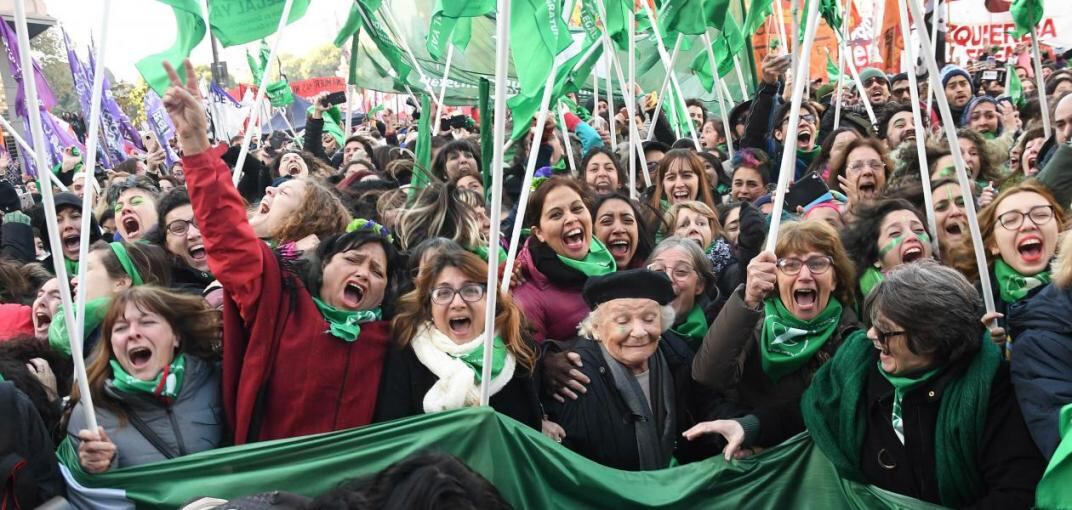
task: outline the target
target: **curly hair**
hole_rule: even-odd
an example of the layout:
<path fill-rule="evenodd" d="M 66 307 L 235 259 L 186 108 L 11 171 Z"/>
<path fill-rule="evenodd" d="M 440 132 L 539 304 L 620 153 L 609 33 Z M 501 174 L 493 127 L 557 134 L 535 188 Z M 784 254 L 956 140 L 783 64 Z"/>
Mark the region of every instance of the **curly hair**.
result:
<path fill-rule="evenodd" d="M 309 178 L 302 178 L 298 180 L 304 183 L 305 192 L 294 214 L 283 220 L 271 237 L 281 244 L 287 242 L 298 241 L 310 235 L 315 235 L 322 239 L 343 232 L 352 218 L 346 208 L 341 201 L 329 187 L 318 180 Z"/>
<path fill-rule="evenodd" d="M 855 263 L 856 274 L 861 275 L 872 265 L 881 259 L 878 243 L 882 223 L 889 214 L 902 210 L 911 212 L 920 220 L 927 235 L 932 236 L 926 223 L 925 217 L 910 201 L 900 198 L 882 199 L 868 206 L 861 207 L 858 211 L 856 221 L 846 230 L 842 234 L 841 239 L 847 252 Z"/>
<path fill-rule="evenodd" d="M 329 176 L 333 173 L 333 169 L 322 161 L 321 159 L 306 151 L 295 151 L 291 150 L 280 153 L 277 157 L 273 159 L 269 166 L 271 177 L 276 178 L 282 177 L 279 172 L 279 168 L 282 161 L 283 157 L 289 154 L 298 154 L 306 165 L 310 176 L 321 177 Z"/>

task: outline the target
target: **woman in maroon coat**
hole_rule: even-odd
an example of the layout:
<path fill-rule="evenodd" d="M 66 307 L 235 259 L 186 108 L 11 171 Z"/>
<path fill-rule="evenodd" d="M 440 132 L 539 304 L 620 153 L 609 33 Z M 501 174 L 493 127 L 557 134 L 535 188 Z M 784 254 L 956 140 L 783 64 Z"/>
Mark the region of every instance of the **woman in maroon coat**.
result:
<path fill-rule="evenodd" d="M 206 134 L 206 118 L 190 63 L 185 63 L 188 82 L 182 87 L 175 71 L 166 65 L 172 84 L 163 101 L 176 127 L 195 219 L 202 234 L 210 268 L 224 286 L 223 402 L 236 444 L 318 433 L 370 424 L 389 338 L 389 324 L 382 319 L 381 308 L 397 254 L 385 229 L 371 222 L 350 226 L 355 231 L 322 239 L 315 253 L 309 253 L 296 264 L 286 264 L 255 234 L 248 221 L 243 201 L 232 183 L 231 171 L 210 146 Z M 281 207 L 290 200 L 299 203 L 305 194 L 320 192 L 314 182 L 297 179 L 289 182 L 286 191 L 260 207 Z"/>

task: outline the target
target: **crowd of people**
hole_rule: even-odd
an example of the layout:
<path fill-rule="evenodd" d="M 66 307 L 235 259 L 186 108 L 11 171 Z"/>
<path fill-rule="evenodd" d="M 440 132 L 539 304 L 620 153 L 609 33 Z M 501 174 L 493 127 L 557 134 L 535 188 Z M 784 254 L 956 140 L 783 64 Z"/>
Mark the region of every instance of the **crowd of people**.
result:
<path fill-rule="evenodd" d="M 488 386 L 492 408 L 597 463 L 624 470 L 654 470 L 722 455 L 728 459 L 752 456 L 806 430 L 841 476 L 932 503 L 955 507 L 1026 508 L 1060 439 L 1060 410 L 1072 401 L 1072 239 L 1063 235 L 1072 203 L 1072 72 L 1056 61 L 1042 66 L 1046 90 L 1034 90 L 1031 68 L 1016 68 L 1026 88 L 1023 97 L 1006 96 L 1002 83 L 950 63 L 930 82 L 953 112 L 958 145 L 945 140 L 935 106 L 916 129 L 906 75 L 861 69 L 861 85 L 811 84 L 793 140 L 789 139 L 788 60 L 771 55 L 761 61 L 755 95 L 726 113 L 729 132 L 703 101 L 686 101 L 698 140 L 659 114 L 653 95 L 636 92 L 637 116 L 609 109 L 605 98 L 577 97 L 580 106 L 515 143 L 513 162 L 503 169 L 503 220 L 492 225 L 488 172 L 475 122 L 430 137 L 431 167 L 421 167 L 416 127 L 369 117 L 348 133 L 325 125 L 335 107 L 317 95 L 301 138 L 270 132 L 236 170 L 241 140 L 209 140 L 207 111 L 194 81 L 185 82 L 167 65 L 172 85 L 163 101 L 177 132 L 173 141 L 146 136 L 152 154 L 168 143 L 182 159 L 167 167 L 159 158 L 131 158 L 113 168 L 85 169 L 81 153 L 71 149 L 53 172 L 71 191 L 54 194 L 59 246 L 51 245 L 39 196 L 21 183 L 0 182 L 0 416 L 0 464 L 13 471 L 3 494 L 27 508 L 66 492 L 53 450 L 63 440 L 74 441 L 83 471 L 101 473 L 234 445 L 334 431 L 480 404 L 481 385 Z M 89 396 L 73 384 L 70 336 L 59 294 L 68 285 L 87 302 L 82 337 Z M 788 156 L 791 175 L 776 245 L 765 246 L 781 163 Z M 486 286 L 489 262 L 504 270 L 510 232 L 522 231 L 508 292 Z M 987 267 L 978 267 L 968 217 L 976 210 Z M 962 190 L 951 150 L 963 155 L 971 189 Z M 537 178 L 522 190 L 529 151 L 536 151 Z M 630 121 L 644 138 L 641 156 L 627 142 Z M 1039 99 L 1048 96 L 1051 137 L 1045 137 Z M 85 397 L 91 397 L 98 427 L 90 430 Z M 475 492 L 497 499 L 493 488 L 474 480 Z M 70 282 L 53 276 L 54 260 L 65 266 Z M 492 228 L 504 235 L 490 262 Z M 983 291 L 995 296 L 995 312 L 983 308 Z M 496 292 L 496 310 L 486 310 L 487 292 Z M 90 244 L 85 262 L 78 259 L 82 240 Z"/>

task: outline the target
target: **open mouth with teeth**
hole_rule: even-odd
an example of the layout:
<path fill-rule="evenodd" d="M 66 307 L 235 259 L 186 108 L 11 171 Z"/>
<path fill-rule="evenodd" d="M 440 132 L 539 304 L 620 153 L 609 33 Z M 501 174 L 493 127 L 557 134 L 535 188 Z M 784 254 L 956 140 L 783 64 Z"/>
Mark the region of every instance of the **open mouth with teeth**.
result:
<path fill-rule="evenodd" d="M 302 166 L 297 162 L 292 162 L 287 165 L 286 170 L 286 175 L 296 176 L 301 174 L 303 170 Z"/>
<path fill-rule="evenodd" d="M 80 239 L 80 234 L 75 233 L 62 237 L 62 243 L 64 252 L 68 254 L 77 254 L 79 249 Z"/>
<path fill-rule="evenodd" d="M 127 356 L 132 367 L 136 369 L 147 367 L 153 355 L 152 350 L 146 346 L 137 346 L 130 348 L 127 352 Z"/>
<path fill-rule="evenodd" d="M 630 251 L 632 247 L 632 243 L 626 238 L 621 239 L 613 239 L 608 241 L 607 246 L 610 252 L 615 259 L 622 260 L 630 256 Z"/>
<path fill-rule="evenodd" d="M 814 288 L 801 288 L 793 290 L 793 300 L 798 311 L 803 310 L 812 310 L 816 308 L 818 300 L 818 291 Z"/>
<path fill-rule="evenodd" d="M 812 147 L 812 142 L 813 136 L 810 130 L 802 130 L 798 133 L 797 140 L 798 147 L 806 149 Z"/>
<path fill-rule="evenodd" d="M 203 262 L 207 260 L 207 253 L 204 248 L 203 244 L 198 244 L 190 247 L 188 253 L 191 259 L 197 262 Z"/>
<path fill-rule="evenodd" d="M 1030 176 L 1038 173 L 1040 169 L 1037 167 L 1037 163 L 1038 159 L 1037 156 L 1031 156 L 1026 160 L 1027 166 L 1027 175 Z"/>
<path fill-rule="evenodd" d="M 37 331 L 47 331 L 52 321 L 52 317 L 46 313 L 41 311 L 37 311 L 39 312 L 35 312 L 34 317 Z"/>
<path fill-rule="evenodd" d="M 687 201 L 692 199 L 691 194 L 688 188 L 678 188 L 673 190 L 671 197 L 675 203 L 681 201 Z"/>
<path fill-rule="evenodd" d="M 857 188 L 860 195 L 865 198 L 875 198 L 878 192 L 877 183 L 873 179 L 865 178 L 858 183 Z"/>
<path fill-rule="evenodd" d="M 1044 251 L 1043 248 L 1044 247 L 1042 239 L 1040 237 L 1032 235 L 1024 238 L 1017 244 L 1017 250 L 1022 260 L 1027 263 L 1037 263 L 1042 259 Z"/>
<path fill-rule="evenodd" d="M 564 232 L 562 236 L 562 240 L 567 250 L 574 253 L 579 253 L 586 250 L 586 238 L 584 230 L 578 227 L 575 227 Z"/>
<path fill-rule="evenodd" d="M 909 264 L 923 258 L 924 252 L 922 245 L 917 242 L 916 243 L 906 244 L 901 254 L 902 263 Z"/>
<path fill-rule="evenodd" d="M 263 215 L 267 214 L 270 210 L 270 205 L 267 197 L 261 201 L 257 211 L 258 214 Z"/>
<path fill-rule="evenodd" d="M 357 310 L 360 306 L 366 293 L 366 288 L 355 282 L 347 282 L 343 289 L 342 301 L 345 307 Z"/>
<path fill-rule="evenodd" d="M 961 236 L 964 230 L 964 226 L 959 222 L 950 222 L 945 225 L 944 229 L 945 233 L 949 236 Z"/>
<path fill-rule="evenodd" d="M 141 227 L 139 219 L 133 215 L 128 215 L 121 220 L 121 224 L 126 233 L 124 237 L 129 240 L 138 238 L 141 231 Z"/>
<path fill-rule="evenodd" d="M 475 336 L 472 331 L 474 331 L 472 318 L 467 315 L 459 315 L 448 318 L 448 327 L 453 337 L 463 339 L 469 339 Z"/>

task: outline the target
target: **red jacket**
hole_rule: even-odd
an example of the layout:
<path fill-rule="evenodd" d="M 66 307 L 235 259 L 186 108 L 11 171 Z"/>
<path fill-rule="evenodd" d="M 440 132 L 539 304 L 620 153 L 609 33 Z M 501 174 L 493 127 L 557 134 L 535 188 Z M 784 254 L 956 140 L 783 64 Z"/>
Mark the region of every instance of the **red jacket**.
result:
<path fill-rule="evenodd" d="M 567 340 L 577 336 L 577 326 L 587 316 L 590 311 L 582 296 L 580 286 L 561 286 L 554 283 L 537 269 L 530 252 L 530 237 L 518 252 L 517 261 L 527 278 L 525 282 L 512 290 L 514 301 L 522 311 L 528 324 L 532 329 L 533 339 L 540 343 L 549 338 L 555 340 Z"/>
<path fill-rule="evenodd" d="M 12 303 L 8 304 L 0 304 L 0 341 L 10 339 L 22 335 L 34 336 L 35 333 L 32 320 L 32 308 L 25 305 Z"/>
<path fill-rule="evenodd" d="M 271 249 L 256 237 L 248 222 L 243 202 L 232 183 L 230 169 L 212 151 L 182 158 L 192 205 L 204 240 L 209 266 L 225 288 L 222 396 L 226 414 L 237 444 L 319 433 L 365 425 L 371 423 L 390 334 L 389 322 L 379 321 L 363 324 L 359 338 L 351 343 L 327 334 L 328 326 L 307 291 L 296 276 L 283 269 Z"/>

